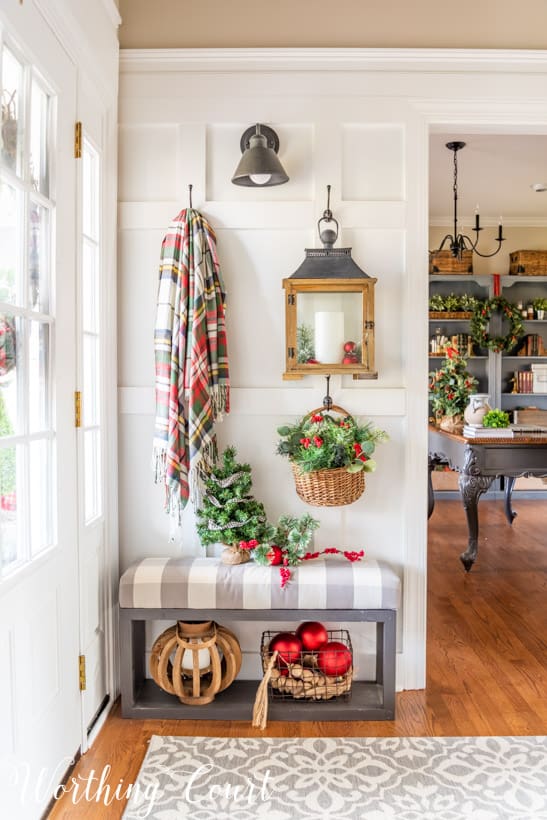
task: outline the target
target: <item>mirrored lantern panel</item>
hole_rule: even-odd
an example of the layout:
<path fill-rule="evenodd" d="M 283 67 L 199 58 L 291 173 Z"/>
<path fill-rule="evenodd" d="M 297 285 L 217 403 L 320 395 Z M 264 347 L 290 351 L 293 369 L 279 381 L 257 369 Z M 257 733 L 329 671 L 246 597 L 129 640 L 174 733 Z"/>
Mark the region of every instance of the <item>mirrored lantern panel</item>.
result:
<path fill-rule="evenodd" d="M 330 374 L 336 373 L 352 375 L 356 378 L 378 378 L 374 366 L 374 286 L 376 279 L 367 276 L 362 278 L 313 280 L 293 278 L 283 280 L 283 285 L 286 291 L 286 369 L 283 379 L 296 379 L 311 373 Z"/>
<path fill-rule="evenodd" d="M 360 292 L 333 293 L 324 292 L 299 293 L 297 308 L 297 362 L 304 364 L 356 364 L 362 362 L 362 296 Z"/>

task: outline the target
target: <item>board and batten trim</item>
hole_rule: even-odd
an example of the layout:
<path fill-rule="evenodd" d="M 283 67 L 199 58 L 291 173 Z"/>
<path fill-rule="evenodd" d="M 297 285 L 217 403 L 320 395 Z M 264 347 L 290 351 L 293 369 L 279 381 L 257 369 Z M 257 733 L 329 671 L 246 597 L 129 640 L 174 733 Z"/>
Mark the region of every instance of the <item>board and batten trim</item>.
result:
<path fill-rule="evenodd" d="M 231 415 L 259 416 L 301 415 L 309 408 L 316 405 L 318 392 L 316 388 L 231 388 Z M 407 392 L 404 388 L 368 388 L 365 394 L 358 388 L 343 388 L 334 393 L 335 402 L 357 416 L 361 415 L 381 417 L 405 417 Z M 118 388 L 118 406 L 120 415 L 155 415 L 155 390 L 151 387 L 124 386 Z M 366 398 L 366 408 L 363 408 L 363 398 Z"/>

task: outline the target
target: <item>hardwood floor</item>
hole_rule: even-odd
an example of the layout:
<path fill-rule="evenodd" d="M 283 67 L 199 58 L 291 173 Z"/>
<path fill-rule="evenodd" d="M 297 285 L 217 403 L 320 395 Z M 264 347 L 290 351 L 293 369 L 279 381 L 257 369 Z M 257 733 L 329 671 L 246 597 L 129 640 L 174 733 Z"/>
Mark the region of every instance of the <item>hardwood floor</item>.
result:
<path fill-rule="evenodd" d="M 458 557 L 466 542 L 466 525 L 460 501 L 437 502 L 429 527 L 427 690 L 404 692 L 397 695 L 397 718 L 394 722 L 316 723 L 270 723 L 265 736 L 345 736 L 492 735 L 547 734 L 547 506 L 544 502 L 516 501 L 514 505 L 518 515 L 511 528 L 504 519 L 502 502 L 480 502 L 480 540 L 478 561 L 469 574 L 465 574 Z M 144 721 L 122 720 L 117 705 L 91 750 L 79 762 L 72 776 L 86 779 L 93 771 L 98 778 L 106 765 L 112 766 L 107 780 L 112 794 L 121 780 L 123 792 L 136 778 L 150 734 L 260 736 L 264 734 L 244 722 L 178 721 Z M 55 805 L 50 818 L 117 820 L 123 812 L 124 801 L 114 800 L 109 807 L 82 799 L 76 806 L 67 794 Z"/>

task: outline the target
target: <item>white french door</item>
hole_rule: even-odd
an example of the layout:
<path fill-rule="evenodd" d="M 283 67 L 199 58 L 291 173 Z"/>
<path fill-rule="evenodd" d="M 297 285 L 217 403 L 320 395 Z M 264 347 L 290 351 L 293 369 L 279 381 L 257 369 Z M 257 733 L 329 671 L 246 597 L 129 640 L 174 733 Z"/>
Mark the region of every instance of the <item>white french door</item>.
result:
<path fill-rule="evenodd" d="M 76 95 L 76 69 L 32 3 L 3 5 L 0 17 L 0 79 L 2 98 L 0 161 L 0 736 L 0 787 L 2 815 L 19 819 L 39 817 L 80 742 L 80 697 L 78 681 L 79 622 L 76 439 L 74 423 L 74 398 L 76 367 L 75 214 L 76 177 L 73 144 Z"/>

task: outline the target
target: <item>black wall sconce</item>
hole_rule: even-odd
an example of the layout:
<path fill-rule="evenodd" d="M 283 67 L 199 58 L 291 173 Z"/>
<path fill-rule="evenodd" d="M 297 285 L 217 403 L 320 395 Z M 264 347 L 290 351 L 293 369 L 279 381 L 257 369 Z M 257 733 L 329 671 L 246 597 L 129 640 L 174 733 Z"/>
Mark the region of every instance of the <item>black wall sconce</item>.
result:
<path fill-rule="evenodd" d="M 279 148 L 279 139 L 275 131 L 267 126 L 258 123 L 244 131 L 240 141 L 242 156 L 231 181 L 237 185 L 249 187 L 269 187 L 286 183 L 289 179 L 277 156 Z"/>

